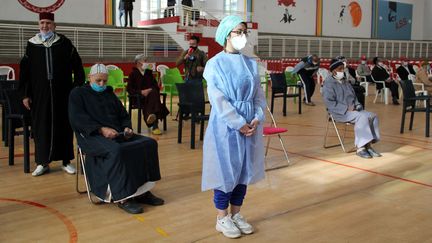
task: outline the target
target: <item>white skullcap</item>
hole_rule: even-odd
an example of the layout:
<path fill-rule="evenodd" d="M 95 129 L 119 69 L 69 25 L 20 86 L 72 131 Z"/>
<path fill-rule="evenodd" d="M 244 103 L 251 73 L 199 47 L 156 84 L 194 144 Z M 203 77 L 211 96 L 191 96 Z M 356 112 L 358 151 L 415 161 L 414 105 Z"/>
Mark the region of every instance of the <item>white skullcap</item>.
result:
<path fill-rule="evenodd" d="M 145 58 L 147 57 L 143 54 L 139 54 L 135 56 L 134 61 L 137 62 L 143 60 L 147 59 Z"/>
<path fill-rule="evenodd" d="M 95 64 L 91 67 L 90 72 L 89 74 L 92 75 L 100 73 L 104 74 L 108 74 L 108 71 L 105 65 L 103 64 L 98 63 L 96 64 Z"/>

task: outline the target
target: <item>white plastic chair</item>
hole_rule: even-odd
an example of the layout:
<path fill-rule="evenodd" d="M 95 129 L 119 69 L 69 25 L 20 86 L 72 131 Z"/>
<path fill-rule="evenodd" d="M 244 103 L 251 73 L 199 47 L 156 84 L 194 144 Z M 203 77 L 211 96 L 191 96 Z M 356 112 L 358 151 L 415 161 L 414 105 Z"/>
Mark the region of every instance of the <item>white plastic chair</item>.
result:
<path fill-rule="evenodd" d="M 359 75 L 358 71 L 356 70 L 355 72 L 358 79 L 360 83 L 360 86 L 363 86 L 365 89 L 365 96 L 368 96 L 368 90 L 369 84 L 367 80 L 366 76 Z"/>
<path fill-rule="evenodd" d="M 0 75 L 5 75 L 7 76 L 6 80 L 15 80 L 15 73 L 13 68 L 9 66 L 0 66 Z"/>
<path fill-rule="evenodd" d="M 375 104 L 378 97 L 379 96 L 381 96 L 381 101 L 385 100 L 384 101 L 384 102 L 387 106 L 388 102 L 388 98 L 389 88 L 388 89 L 385 85 L 385 81 L 377 81 L 371 76 L 375 84 L 382 84 L 383 88 L 382 87 L 381 92 L 378 92 L 378 88 L 376 91 L 375 98 L 373 102 Z"/>
<path fill-rule="evenodd" d="M 285 68 L 285 72 L 292 72 L 294 69 L 295 68 L 291 66 L 288 66 Z"/>

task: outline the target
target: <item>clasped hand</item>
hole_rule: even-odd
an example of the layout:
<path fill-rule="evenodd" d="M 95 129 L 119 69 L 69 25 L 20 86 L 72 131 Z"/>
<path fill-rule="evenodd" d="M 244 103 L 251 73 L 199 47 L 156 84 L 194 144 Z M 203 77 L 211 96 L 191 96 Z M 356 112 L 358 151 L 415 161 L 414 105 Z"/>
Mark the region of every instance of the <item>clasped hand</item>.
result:
<path fill-rule="evenodd" d="M 114 139 L 119 136 L 120 136 L 120 133 L 119 133 L 115 130 L 111 128 L 107 127 L 103 127 L 99 129 L 99 133 L 103 136 L 108 139 Z M 131 138 L 133 134 L 133 130 L 129 128 L 126 127 L 124 130 L 124 135 L 125 139 Z"/>
<path fill-rule="evenodd" d="M 256 131 L 257 127 L 259 123 L 260 122 L 256 119 L 254 119 L 250 124 L 246 124 L 241 127 L 239 131 L 244 135 L 247 137 L 252 136 Z"/>

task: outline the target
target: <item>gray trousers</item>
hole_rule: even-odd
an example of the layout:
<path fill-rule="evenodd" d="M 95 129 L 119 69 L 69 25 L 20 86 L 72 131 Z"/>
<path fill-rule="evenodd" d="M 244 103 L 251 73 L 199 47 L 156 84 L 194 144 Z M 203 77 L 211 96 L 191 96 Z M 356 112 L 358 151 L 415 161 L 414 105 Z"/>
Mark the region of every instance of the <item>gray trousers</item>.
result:
<path fill-rule="evenodd" d="M 380 133 L 378 123 L 378 119 L 375 113 L 370 112 L 363 110 L 361 111 L 349 111 L 344 115 L 334 115 L 335 120 L 339 122 L 347 122 L 354 123 L 355 143 L 356 147 L 358 148 L 362 147 L 371 142 L 372 143 L 378 142 L 380 139 Z"/>

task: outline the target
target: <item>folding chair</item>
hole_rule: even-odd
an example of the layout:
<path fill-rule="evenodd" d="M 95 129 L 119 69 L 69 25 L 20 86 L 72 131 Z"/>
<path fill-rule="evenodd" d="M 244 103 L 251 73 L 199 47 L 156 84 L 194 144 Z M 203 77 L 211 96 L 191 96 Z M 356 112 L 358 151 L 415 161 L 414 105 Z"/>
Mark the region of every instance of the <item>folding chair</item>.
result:
<path fill-rule="evenodd" d="M 278 127 L 276 123 L 273 115 L 268 106 L 267 107 L 267 111 L 269 112 L 272 122 L 269 126 L 264 126 L 263 129 L 263 136 L 268 138 L 266 147 L 265 156 L 267 156 L 271 137 L 275 135 L 277 135 L 284 153 L 287 163 L 279 166 L 268 168 L 266 168 L 266 171 L 274 170 L 282 168 L 289 166 L 291 162 L 290 161 L 287 152 L 280 134 L 287 132 L 287 129 Z"/>
<path fill-rule="evenodd" d="M 94 199 L 91 194 L 91 190 L 90 185 L 88 181 L 86 172 L 85 167 L 85 155 L 82 151 L 80 147 L 78 145 L 77 152 L 77 164 L 76 183 L 76 191 L 80 194 L 88 193 L 87 194 L 88 198 L 91 203 L 96 204 L 100 204 L 103 202 L 100 200 Z M 86 188 L 86 190 L 81 190 L 79 187 L 79 180 L 80 174 L 83 174 Z"/>
<path fill-rule="evenodd" d="M 348 153 L 354 151 L 353 148 L 349 150 L 346 150 L 344 143 L 344 141 L 348 125 L 349 126 L 354 124 L 347 122 L 336 122 L 332 115 L 328 112 L 327 113 L 327 123 L 326 130 L 324 138 L 324 142 L 323 147 L 326 148 L 330 148 L 334 147 L 341 146 L 343 151 L 346 153 Z M 331 122 L 334 128 L 339 141 L 339 144 L 327 145 L 327 139 L 329 130 L 329 126 L 330 122 Z M 340 133 L 337 126 L 337 123 L 344 123 L 344 131 L 342 135 L 342 137 Z"/>

